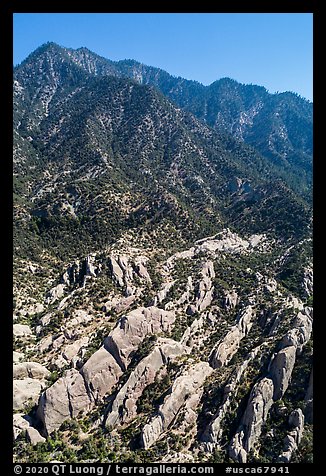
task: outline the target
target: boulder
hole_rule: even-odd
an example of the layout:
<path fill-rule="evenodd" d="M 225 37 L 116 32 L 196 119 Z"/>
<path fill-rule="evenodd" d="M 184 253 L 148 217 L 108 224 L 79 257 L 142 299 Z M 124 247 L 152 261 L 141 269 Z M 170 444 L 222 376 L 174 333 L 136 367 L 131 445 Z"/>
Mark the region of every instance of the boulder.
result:
<path fill-rule="evenodd" d="M 122 374 L 122 370 L 111 353 L 103 346 L 89 358 L 80 371 L 84 378 L 92 398 L 96 402 L 100 401 L 105 395 L 109 393 L 114 386 L 118 381 Z"/>
<path fill-rule="evenodd" d="M 17 438 L 22 432 L 28 430 L 26 429 L 30 427 L 31 422 L 31 418 L 26 415 L 17 413 L 13 415 L 13 432 L 14 440 L 18 439 Z"/>
<path fill-rule="evenodd" d="M 312 315 L 312 308 L 306 307 L 303 311 L 299 311 L 295 320 L 293 324 L 293 328 L 286 334 L 282 340 L 281 345 L 282 347 L 291 346 L 295 346 L 300 353 L 302 348 L 309 340 L 311 335 L 313 322 Z"/>
<path fill-rule="evenodd" d="M 27 407 L 31 404 L 36 404 L 42 391 L 44 387 L 44 383 L 38 380 L 30 378 L 25 378 L 21 380 L 13 380 L 13 410 L 19 410 L 23 409 Z"/>
<path fill-rule="evenodd" d="M 198 289 L 196 295 L 196 299 L 195 304 L 196 311 L 201 312 L 207 308 L 212 302 L 213 298 L 214 287 L 212 284 L 212 280 L 215 276 L 214 265 L 212 261 L 208 261 L 203 264 L 201 271 L 202 280 L 199 283 Z"/>
<path fill-rule="evenodd" d="M 13 327 L 13 333 L 14 337 L 29 337 L 33 335 L 31 328 L 27 325 L 21 324 L 14 324 Z"/>
<path fill-rule="evenodd" d="M 27 440 L 34 446 L 35 445 L 39 443 L 42 443 L 46 441 L 46 439 L 40 435 L 40 434 L 36 429 L 32 427 L 28 427 L 26 431 Z"/>
<path fill-rule="evenodd" d="M 210 357 L 210 362 L 213 368 L 218 368 L 227 364 L 232 358 L 239 348 L 240 342 L 248 333 L 251 327 L 251 320 L 254 314 L 253 308 L 249 305 L 247 308 L 240 312 L 238 316 L 236 325 L 233 326 L 222 340 L 218 342 L 211 352 Z"/>
<path fill-rule="evenodd" d="M 45 378 L 50 375 L 50 371 L 40 364 L 36 362 L 24 362 L 22 363 L 14 364 L 13 369 L 13 375 L 14 379 L 23 379 L 28 377 L 33 379 L 37 379 L 41 380 Z"/>
<path fill-rule="evenodd" d="M 146 357 L 142 359 L 118 393 L 107 416 L 106 425 L 113 428 L 116 424 L 127 423 L 138 414 L 136 405 L 137 401 L 142 394 L 145 388 L 154 381 L 158 371 L 172 359 L 184 352 L 184 346 L 177 342 L 171 339 L 166 339 L 160 338 L 157 342 L 156 346 L 152 352 Z"/>
<path fill-rule="evenodd" d="M 111 267 L 112 277 L 117 283 L 120 287 L 123 287 L 124 285 L 123 275 L 123 271 L 114 257 L 111 257 L 110 259 L 110 263 Z"/>
<path fill-rule="evenodd" d="M 252 360 L 256 358 L 263 345 L 258 346 L 249 353 L 248 358 L 241 363 L 232 373 L 227 383 L 224 388 L 224 392 L 222 404 L 218 408 L 211 422 L 209 423 L 201 437 L 201 441 L 204 443 L 205 451 L 213 452 L 218 445 L 223 434 L 224 428 L 223 422 L 228 413 L 232 400 L 237 390 L 239 382 L 243 375 L 246 371 L 249 364 Z M 236 441 L 234 445 L 237 445 Z"/>
<path fill-rule="evenodd" d="M 303 285 L 305 292 L 308 297 L 312 295 L 313 293 L 313 270 L 311 266 L 309 266 L 305 268 L 304 273 Z"/>

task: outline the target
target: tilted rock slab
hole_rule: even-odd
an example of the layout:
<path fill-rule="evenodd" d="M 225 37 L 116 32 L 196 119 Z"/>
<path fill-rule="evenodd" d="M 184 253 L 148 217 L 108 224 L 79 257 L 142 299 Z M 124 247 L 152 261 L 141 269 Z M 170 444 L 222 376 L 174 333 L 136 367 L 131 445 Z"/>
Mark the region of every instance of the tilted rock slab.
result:
<path fill-rule="evenodd" d="M 282 463 L 289 463 L 291 459 L 293 451 L 297 449 L 300 443 L 302 437 L 304 426 L 304 416 L 301 409 L 296 409 L 290 414 L 289 419 L 289 425 L 294 428 L 288 433 L 284 439 L 284 448 L 282 453 L 278 456 L 277 462 Z"/>
<path fill-rule="evenodd" d="M 307 296 L 309 297 L 310 296 L 313 294 L 313 270 L 311 266 L 309 266 L 305 268 L 304 273 L 303 286 Z"/>
<path fill-rule="evenodd" d="M 147 386 L 155 381 L 155 378 L 159 370 L 171 360 L 177 356 L 185 352 L 184 346 L 177 342 L 171 339 L 165 339 L 161 338 L 157 342 L 155 349 L 137 365 L 135 369 L 131 374 L 127 381 L 118 393 L 107 416 L 106 422 L 106 426 L 111 427 L 128 422 L 137 415 L 137 409 L 136 405 L 137 401 Z"/>
<path fill-rule="evenodd" d="M 60 298 L 63 297 L 65 288 L 65 284 L 58 284 L 58 285 L 48 291 L 45 297 L 45 303 L 48 304 L 52 304 Z"/>
<path fill-rule="evenodd" d="M 208 261 L 203 264 L 201 271 L 202 278 L 199 284 L 199 287 L 197 293 L 195 305 L 197 311 L 200 312 L 204 310 L 212 303 L 213 297 L 214 287 L 212 284 L 212 280 L 215 276 L 214 265 L 212 261 Z"/>
<path fill-rule="evenodd" d="M 125 370 L 131 361 L 130 354 L 137 349 L 146 336 L 163 332 L 170 332 L 175 319 L 175 315 L 174 311 L 168 311 L 152 306 L 147 308 L 141 307 L 132 311 L 118 321 L 118 325 L 113 330 L 105 340 L 104 345 L 107 350 L 112 354 L 122 369 Z"/>
<path fill-rule="evenodd" d="M 307 307 L 299 311 L 293 325 L 294 326 L 284 337 L 281 342 L 281 349 L 272 359 L 269 366 L 269 372 L 268 376 L 261 380 L 253 387 L 248 404 L 236 434 L 230 443 L 229 454 L 234 460 L 245 463 L 248 451 L 253 448 L 261 433 L 261 427 L 267 417 L 269 409 L 273 402 L 281 398 L 287 390 L 295 363 L 296 355 L 308 341 L 310 339 L 312 327 L 312 308 Z M 261 395 L 260 401 L 261 405 L 253 405 L 253 392 L 257 390 L 257 385 Z M 265 382 L 264 387 L 260 389 L 263 384 L 260 382 Z"/>
<path fill-rule="evenodd" d="M 103 346 L 98 350 L 89 358 L 80 371 L 84 378 L 90 393 L 94 402 L 99 402 L 106 394 L 110 392 L 123 373 L 121 367 L 117 362 L 113 355 Z"/>
<path fill-rule="evenodd" d="M 284 336 L 281 342 L 281 349 L 270 363 L 269 373 L 274 383 L 274 400 L 281 399 L 288 387 L 296 359 L 297 352 L 301 352 L 302 348 L 310 339 L 312 330 L 312 307 L 305 307 L 303 311 L 299 311 L 293 324 L 293 328 Z"/>
<path fill-rule="evenodd" d="M 269 373 L 274 383 L 274 392 L 273 399 L 276 400 L 281 399 L 288 387 L 294 366 L 296 358 L 296 346 L 291 346 L 283 349 L 277 353 L 272 362 L 270 368 Z"/>
<path fill-rule="evenodd" d="M 151 279 L 145 265 L 146 259 L 145 257 L 141 256 L 134 258 L 132 263 L 130 257 L 126 255 L 121 254 L 117 256 L 111 256 L 110 261 L 112 277 L 120 287 L 127 286 L 127 294 L 129 295 L 133 294 L 133 289 L 131 285 L 136 277 L 142 281 L 151 282 Z"/>
<path fill-rule="evenodd" d="M 209 359 L 211 364 L 213 368 L 218 368 L 227 364 L 232 358 L 239 348 L 240 342 L 248 333 L 251 327 L 251 320 L 255 313 L 255 312 L 250 304 L 246 309 L 239 314 L 236 325 L 233 326 L 226 335 L 213 349 L 210 355 Z"/>
<path fill-rule="evenodd" d="M 224 303 L 223 302 L 224 308 L 228 310 L 236 307 L 239 302 L 239 297 L 236 291 L 234 290 L 230 290 L 232 291 L 227 291 L 225 292 Z"/>
<path fill-rule="evenodd" d="M 273 396 L 274 388 L 273 381 L 269 378 L 264 378 L 255 384 L 250 394 L 249 401 L 237 432 L 231 441 L 229 449 L 229 456 L 236 461 L 243 463 L 246 463 L 247 459 L 247 454 L 260 436 L 263 424 L 267 417 L 270 408 L 273 402 Z"/>
<path fill-rule="evenodd" d="M 14 440 L 18 439 L 17 438 L 22 432 L 27 430 L 31 425 L 31 418 L 27 415 L 21 414 L 17 414 L 17 413 L 13 415 L 13 432 Z"/>
<path fill-rule="evenodd" d="M 303 346 L 309 341 L 311 335 L 313 322 L 313 313 L 311 307 L 304 307 L 303 311 L 299 311 L 295 320 L 293 324 L 293 328 L 283 338 L 281 343 L 282 347 L 290 346 L 292 345 L 296 347 L 298 351 L 301 351 Z"/>
<path fill-rule="evenodd" d="M 262 344 L 249 353 L 248 358 L 237 368 L 233 372 L 224 389 L 223 402 L 219 407 L 212 420 L 205 430 L 201 437 L 201 441 L 204 442 L 204 449 L 212 453 L 218 445 L 223 433 L 223 421 L 228 412 L 233 396 L 236 394 L 239 382 L 246 370 L 250 362 L 256 357 L 258 353 L 265 344 Z"/>
<path fill-rule="evenodd" d="M 202 386 L 205 380 L 214 370 L 205 362 L 199 362 L 186 369 L 179 377 L 177 377 L 171 388 L 170 392 L 165 398 L 163 404 L 159 407 L 158 414 L 149 423 L 144 426 L 141 437 L 142 446 L 146 449 L 153 445 L 159 438 L 162 433 L 166 431 L 177 415 L 179 411 L 189 397 L 198 389 Z"/>
<path fill-rule="evenodd" d="M 37 413 L 39 418 L 43 423 L 46 436 L 55 430 L 67 419 L 76 417 L 82 411 L 86 411 L 91 407 L 92 401 L 88 394 L 84 379 L 80 373 L 74 369 L 70 369 L 50 387 L 41 396 Z"/>
<path fill-rule="evenodd" d="M 208 261 L 203 264 L 201 271 L 202 278 L 199 283 L 195 298 L 195 302 L 187 307 L 187 314 L 194 315 L 195 313 L 204 311 L 208 306 L 210 306 L 213 300 L 214 287 L 211 280 L 215 277 L 214 265 L 212 261 Z"/>

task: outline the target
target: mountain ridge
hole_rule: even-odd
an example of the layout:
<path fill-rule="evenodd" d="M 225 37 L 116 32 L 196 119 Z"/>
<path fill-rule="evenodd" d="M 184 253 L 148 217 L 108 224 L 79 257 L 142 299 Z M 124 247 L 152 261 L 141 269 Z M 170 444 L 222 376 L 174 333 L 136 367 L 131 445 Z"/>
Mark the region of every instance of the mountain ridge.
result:
<path fill-rule="evenodd" d="M 203 122 L 220 132 L 231 134 L 238 140 L 254 147 L 277 167 L 281 176 L 287 177 L 289 184 L 311 201 L 312 173 L 312 104 L 291 92 L 271 94 L 262 86 L 244 85 L 229 78 L 223 78 L 206 87 L 198 82 L 178 77 L 174 77 L 159 68 L 154 68 L 132 60 L 111 61 L 84 48 L 76 50 L 64 48 L 52 43 L 41 47 L 32 54 L 39 54 L 49 49 L 62 52 L 73 62 L 89 74 L 96 75 L 110 75 L 130 78 L 140 83 L 155 86 L 178 106 L 191 112 Z"/>

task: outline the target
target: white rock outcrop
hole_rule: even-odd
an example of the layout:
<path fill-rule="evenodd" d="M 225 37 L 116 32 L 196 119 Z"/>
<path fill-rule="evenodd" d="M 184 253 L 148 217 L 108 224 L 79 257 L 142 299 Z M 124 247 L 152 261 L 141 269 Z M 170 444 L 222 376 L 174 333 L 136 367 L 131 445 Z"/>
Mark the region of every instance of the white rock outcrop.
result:
<path fill-rule="evenodd" d="M 91 356 L 79 371 L 71 369 L 53 385 L 47 389 L 41 397 L 38 412 L 39 418 L 44 423 L 45 432 L 49 434 L 60 426 L 63 421 L 91 408 L 97 402 L 101 401 L 105 395 L 109 394 L 130 363 L 130 354 L 137 349 L 146 336 L 162 332 L 169 332 L 175 319 L 174 312 L 165 311 L 156 307 L 152 306 L 148 308 L 141 307 L 120 318 L 116 326 L 105 340 L 104 345 Z M 62 337 L 61 341 L 58 345 L 58 350 L 64 343 L 66 338 Z"/>
<path fill-rule="evenodd" d="M 313 316 L 311 307 L 305 307 L 304 309 L 299 311 L 294 321 L 293 326 L 283 338 L 280 343 L 281 349 L 274 357 L 270 363 L 269 372 L 274 384 L 274 400 L 280 399 L 284 394 L 288 387 L 296 359 L 297 352 L 301 352 L 303 347 L 309 340 L 311 336 L 313 322 L 312 317 Z"/>
<path fill-rule="evenodd" d="M 150 284 L 151 279 L 145 265 L 147 260 L 147 258 L 143 256 L 138 256 L 134 258 L 130 256 L 123 254 L 118 254 L 110 257 L 110 261 L 112 277 L 118 285 L 118 286 L 126 288 L 126 295 L 129 296 L 134 294 L 136 290 L 135 283 L 135 278 L 141 281 L 149 282 Z"/>
<path fill-rule="evenodd" d="M 36 362 L 24 362 L 22 363 L 18 363 L 13 365 L 13 375 L 14 379 L 23 379 L 29 377 L 29 378 L 42 380 L 50 375 L 50 371 L 47 368 Z"/>
<path fill-rule="evenodd" d="M 246 371 L 250 362 L 257 357 L 259 352 L 265 344 L 262 344 L 249 353 L 248 358 L 237 368 L 233 371 L 224 389 L 223 402 L 218 408 L 212 420 L 206 428 L 200 440 L 204 443 L 204 449 L 212 453 L 219 445 L 219 443 L 224 431 L 223 422 L 227 414 L 233 398 L 236 394 L 239 382 Z"/>
<path fill-rule="evenodd" d="M 305 419 L 306 423 L 311 424 L 313 423 L 313 371 L 311 371 L 308 388 L 306 392 L 305 399 L 305 407 L 304 411 Z"/>
<path fill-rule="evenodd" d="M 93 402 L 89 395 L 82 375 L 76 369 L 70 369 L 50 387 L 42 394 L 37 411 L 38 417 L 42 422 L 44 426 L 44 433 L 48 435 L 55 430 L 67 419 L 76 417 L 77 415 L 90 409 Z"/>
<path fill-rule="evenodd" d="M 46 438 L 42 437 L 38 431 L 34 428 L 33 427 L 29 427 L 26 429 L 26 433 L 27 439 L 33 446 L 39 443 L 42 443 L 46 441 Z"/>
<path fill-rule="evenodd" d="M 14 324 L 13 327 L 13 333 L 14 337 L 31 337 L 33 334 L 31 329 L 28 325 L 20 324 Z"/>
<path fill-rule="evenodd" d="M 147 335 L 156 334 L 160 332 L 170 332 L 175 319 L 175 315 L 174 311 L 168 311 L 152 306 L 147 308 L 143 307 L 138 308 L 130 312 L 119 320 L 117 325 L 105 340 L 104 345 L 107 350 L 112 354 L 122 369 L 125 370 L 130 362 L 130 354 L 137 348 Z"/>
<path fill-rule="evenodd" d="M 289 419 L 289 426 L 293 428 L 286 436 L 284 439 L 284 443 L 283 452 L 279 456 L 277 460 L 278 463 L 289 463 L 291 459 L 293 451 L 297 449 L 300 443 L 302 437 L 304 426 L 304 416 L 301 409 L 296 409 L 290 414 Z"/>
<path fill-rule="evenodd" d="M 13 432 L 14 440 L 16 440 L 19 435 L 24 431 L 25 431 L 30 427 L 31 423 L 31 418 L 26 415 L 19 413 L 15 413 L 13 416 Z"/>
<path fill-rule="evenodd" d="M 227 364 L 232 358 L 239 348 L 240 342 L 248 333 L 251 327 L 251 321 L 255 313 L 254 308 L 250 305 L 239 313 L 236 324 L 229 330 L 225 337 L 216 344 L 211 353 L 209 360 L 213 368 L 218 368 L 223 366 Z"/>
<path fill-rule="evenodd" d="M 306 307 L 301 311 L 299 311 L 293 324 L 293 328 L 286 334 L 282 340 L 281 345 L 283 347 L 290 346 L 292 345 L 296 347 L 297 351 L 301 351 L 303 346 L 309 341 L 311 335 L 313 323 L 312 311 L 312 307 Z"/>
<path fill-rule="evenodd" d="M 159 338 L 154 349 L 148 356 L 142 359 L 118 393 L 107 416 L 106 422 L 106 426 L 113 427 L 117 424 L 126 423 L 138 414 L 136 405 L 137 401 L 142 394 L 144 390 L 149 384 L 153 383 L 159 370 L 171 360 L 173 360 L 176 356 L 184 353 L 184 346 L 178 342 L 171 339 Z"/>
<path fill-rule="evenodd" d="M 27 407 L 32 404 L 36 404 L 42 391 L 44 388 L 44 382 L 36 379 L 29 378 L 17 379 L 13 380 L 13 410 L 21 410 Z"/>
<path fill-rule="evenodd" d="M 236 291 L 234 290 L 230 290 L 232 291 L 226 291 L 225 293 L 224 302 L 223 304 L 225 309 L 229 310 L 236 307 L 239 302 L 239 297 Z"/>
<path fill-rule="evenodd" d="M 63 297 L 65 288 L 65 284 L 59 283 L 61 284 L 59 284 L 48 291 L 45 297 L 45 303 L 48 304 L 52 304 L 62 297 Z"/>
<path fill-rule="evenodd" d="M 261 433 L 263 423 L 266 419 L 270 408 L 273 402 L 273 394 L 274 388 L 273 381 L 269 378 L 264 378 L 255 384 L 250 394 L 248 403 L 245 411 L 242 417 L 240 425 L 234 437 L 232 438 L 229 449 L 229 454 L 232 459 L 241 463 L 246 463 L 247 459 L 247 453 L 252 449 L 259 438 Z"/>
<path fill-rule="evenodd" d="M 202 277 L 199 283 L 198 289 L 196 295 L 195 305 L 196 311 L 201 312 L 211 305 L 213 299 L 214 287 L 212 281 L 215 276 L 214 265 L 212 261 L 208 261 L 203 264 L 201 271 L 201 275 Z"/>
<path fill-rule="evenodd" d="M 282 398 L 289 385 L 296 359 L 296 355 L 309 340 L 311 335 L 312 325 L 312 308 L 306 307 L 299 311 L 294 321 L 293 326 L 283 338 L 280 343 L 281 349 L 273 356 L 269 365 L 268 376 L 259 381 L 253 388 L 249 400 L 248 404 L 238 429 L 231 442 L 229 451 L 231 458 L 236 461 L 246 463 L 247 454 L 254 446 L 260 435 L 262 425 L 266 420 L 270 407 L 274 401 Z"/>
<path fill-rule="evenodd" d="M 296 357 L 296 346 L 291 346 L 283 349 L 276 354 L 270 366 L 269 374 L 274 383 L 274 392 L 273 399 L 276 400 L 281 399 L 288 387 L 294 366 Z"/>
<path fill-rule="evenodd" d="M 186 401 L 189 398 L 202 386 L 205 380 L 214 370 L 205 362 L 200 362 L 185 369 L 180 376 L 176 378 L 171 388 L 169 393 L 165 398 L 163 404 L 159 407 L 158 414 L 147 424 L 143 428 L 141 437 L 142 445 L 146 450 L 158 440 L 162 433 L 166 431 L 177 415 L 179 411 Z"/>
<path fill-rule="evenodd" d="M 107 394 L 108 394 L 117 382 L 123 373 L 121 368 L 112 354 L 103 346 L 98 350 L 89 358 L 80 371 L 83 376 L 86 383 L 93 401 L 98 402 Z"/>

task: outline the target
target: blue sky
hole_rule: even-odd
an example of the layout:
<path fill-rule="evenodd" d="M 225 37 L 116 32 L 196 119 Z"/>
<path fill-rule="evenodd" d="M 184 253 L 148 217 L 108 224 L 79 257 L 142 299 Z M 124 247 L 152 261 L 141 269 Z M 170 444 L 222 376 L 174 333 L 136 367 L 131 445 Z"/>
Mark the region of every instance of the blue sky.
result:
<path fill-rule="evenodd" d="M 14 64 L 18 64 L 40 45 L 48 41 L 53 41 L 63 46 L 74 48 L 85 46 L 100 55 L 113 60 L 134 59 L 146 64 L 159 67 L 174 75 L 198 81 L 206 85 L 222 77 L 229 77 L 243 83 L 252 83 L 264 86 L 271 92 L 293 91 L 312 101 L 312 49 L 313 15 L 309 13 L 169 13 L 70 13 L 16 13 L 14 17 Z"/>

